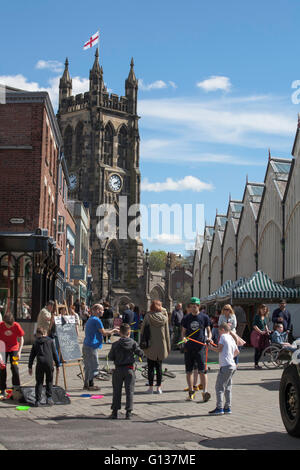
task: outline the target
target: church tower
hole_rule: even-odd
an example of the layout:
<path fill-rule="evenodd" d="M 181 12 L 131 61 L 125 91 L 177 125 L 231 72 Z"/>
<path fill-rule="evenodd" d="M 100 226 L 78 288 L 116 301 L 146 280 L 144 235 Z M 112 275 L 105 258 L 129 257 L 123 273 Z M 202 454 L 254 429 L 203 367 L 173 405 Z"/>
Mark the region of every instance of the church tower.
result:
<path fill-rule="evenodd" d="M 89 75 L 89 91 L 83 94 L 72 96 L 72 81 L 70 77 L 68 59 L 65 64 L 65 69 L 59 85 L 59 102 L 58 119 L 64 143 L 64 152 L 70 174 L 71 190 L 70 198 L 80 200 L 89 208 L 91 217 L 91 233 L 93 292 L 93 301 L 109 298 L 116 307 L 130 301 L 139 302 L 139 287 L 143 272 L 143 247 L 139 234 L 139 224 L 136 222 L 137 232 L 135 238 L 128 236 L 128 227 L 133 226 L 136 216 L 128 216 L 127 210 L 134 204 L 138 208 L 140 201 L 139 136 L 137 105 L 138 82 L 135 75 L 133 58 L 131 61 L 129 74 L 125 82 L 125 97 L 108 92 L 103 80 L 103 70 L 99 63 L 99 51 L 97 47 L 94 62 Z M 116 236 L 106 236 L 104 219 L 99 216 L 99 208 L 108 203 L 114 209 L 117 225 Z"/>

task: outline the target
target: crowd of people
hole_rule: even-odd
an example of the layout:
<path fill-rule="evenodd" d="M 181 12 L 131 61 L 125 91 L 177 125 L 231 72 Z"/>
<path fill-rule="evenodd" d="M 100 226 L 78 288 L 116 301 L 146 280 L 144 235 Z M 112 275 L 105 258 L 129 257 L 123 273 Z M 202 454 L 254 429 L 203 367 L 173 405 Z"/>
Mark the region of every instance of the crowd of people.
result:
<path fill-rule="evenodd" d="M 42 386 L 46 376 L 46 395 L 48 404 L 52 406 L 53 363 L 58 368 L 61 364 L 59 356 L 59 344 L 56 332 L 56 321 L 74 323 L 78 335 L 80 326 L 84 332 L 82 351 L 84 366 L 84 390 L 91 391 L 100 390 L 94 382 L 99 370 L 98 350 L 102 348 L 104 343 L 112 344 L 108 357 L 115 365 L 112 378 L 113 394 L 111 419 L 116 419 L 121 405 L 122 387 L 125 383 L 126 401 L 126 418 L 130 420 L 133 407 L 135 376 L 135 361 L 143 356 L 147 361 L 148 379 L 148 389 L 144 392 L 162 394 L 162 362 L 169 356 L 171 349 L 180 351 L 184 356 L 187 387 L 187 401 L 194 401 L 196 391 L 201 390 L 203 402 L 207 402 L 211 397 L 208 391 L 207 360 L 207 351 L 211 350 L 219 353 L 219 371 L 215 385 L 216 397 L 216 408 L 209 413 L 215 415 L 231 413 L 232 387 L 232 378 L 238 366 L 238 356 L 245 341 L 237 335 L 237 320 L 234 309 L 230 304 L 224 305 L 221 311 L 209 316 L 197 297 L 192 297 L 184 312 L 181 303 L 177 304 L 172 312 L 168 313 L 159 300 L 152 301 L 149 312 L 140 312 L 139 307 L 132 304 L 126 305 L 122 315 L 115 313 L 108 302 L 98 303 L 89 308 L 84 302 L 77 301 L 69 308 L 61 305 L 57 307 L 54 301 L 49 300 L 38 316 L 35 342 L 32 347 L 28 364 L 30 376 L 36 358 L 35 379 L 36 406 L 40 405 Z M 270 320 L 268 306 L 263 304 L 259 306 L 253 320 L 253 329 L 251 335 L 251 343 L 254 348 L 254 368 L 260 370 L 259 361 L 263 351 L 270 340 L 292 352 L 296 349 L 288 342 L 288 336 L 291 331 L 291 316 L 287 308 L 285 300 L 281 300 Z M 24 331 L 11 313 L 5 313 L 0 324 L 0 395 L 4 396 L 7 385 L 7 363 L 10 361 L 13 387 L 20 386 L 18 363 L 21 357 L 24 340 Z M 117 335 L 120 339 L 112 341 L 112 335 Z M 269 327 L 271 319 L 273 326 Z M 156 387 L 154 391 L 154 378 Z"/>

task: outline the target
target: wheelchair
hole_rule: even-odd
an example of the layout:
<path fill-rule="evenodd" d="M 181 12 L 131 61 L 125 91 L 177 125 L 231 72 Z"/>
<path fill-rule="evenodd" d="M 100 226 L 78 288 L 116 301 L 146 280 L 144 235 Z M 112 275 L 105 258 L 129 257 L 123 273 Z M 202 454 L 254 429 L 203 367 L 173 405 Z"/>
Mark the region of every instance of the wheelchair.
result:
<path fill-rule="evenodd" d="M 266 368 L 271 369 L 283 367 L 290 362 L 292 356 L 292 352 L 288 350 L 283 346 L 277 343 L 272 343 L 271 334 L 269 336 L 269 345 L 264 349 L 262 353 L 261 360 L 263 364 Z"/>

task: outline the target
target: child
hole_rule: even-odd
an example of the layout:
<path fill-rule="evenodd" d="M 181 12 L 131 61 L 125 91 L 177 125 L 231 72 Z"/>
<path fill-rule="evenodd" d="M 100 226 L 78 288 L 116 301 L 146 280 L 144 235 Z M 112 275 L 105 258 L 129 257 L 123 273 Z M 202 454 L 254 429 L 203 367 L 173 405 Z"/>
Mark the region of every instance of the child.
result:
<path fill-rule="evenodd" d="M 236 365 L 234 359 L 239 353 L 236 343 L 231 334 L 231 327 L 226 323 L 221 323 L 219 327 L 219 333 L 220 337 L 218 346 L 216 347 L 209 344 L 209 349 L 219 353 L 219 362 L 220 370 L 218 374 L 215 387 L 216 391 L 217 404 L 215 409 L 208 413 L 212 415 L 218 415 L 231 414 L 231 401 L 232 377 L 236 369 Z M 225 393 L 225 405 L 223 409 L 223 397 Z"/>
<path fill-rule="evenodd" d="M 121 409 L 121 399 L 123 382 L 125 383 L 126 399 L 126 419 L 131 419 L 131 415 L 133 406 L 133 400 L 135 381 L 135 373 L 134 369 L 135 355 L 142 357 L 143 353 L 142 351 L 134 340 L 130 338 L 131 332 L 130 326 L 124 322 L 120 327 L 120 334 L 121 338 L 116 342 L 114 342 L 108 356 L 109 359 L 115 363 L 115 368 L 112 379 L 113 389 L 112 413 L 110 417 L 112 419 L 118 419 L 118 410 Z"/>
<path fill-rule="evenodd" d="M 53 373 L 53 360 L 55 363 L 57 368 L 59 367 L 59 363 L 53 340 L 47 336 L 47 331 L 43 328 L 37 328 L 36 335 L 36 339 L 32 347 L 29 359 L 28 367 L 29 369 L 29 375 L 32 375 L 32 367 L 35 357 L 37 357 L 36 374 L 35 400 L 35 405 L 37 408 L 40 404 L 44 378 L 44 373 L 46 376 L 46 388 L 47 404 L 51 406 L 54 404 L 52 397 Z"/>

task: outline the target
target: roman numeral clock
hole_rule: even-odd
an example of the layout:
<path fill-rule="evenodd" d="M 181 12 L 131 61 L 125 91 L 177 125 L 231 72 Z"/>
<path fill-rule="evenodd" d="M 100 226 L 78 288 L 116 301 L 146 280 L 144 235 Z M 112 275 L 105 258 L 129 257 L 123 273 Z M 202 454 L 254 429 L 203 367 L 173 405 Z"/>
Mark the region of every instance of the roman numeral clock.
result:
<path fill-rule="evenodd" d="M 123 185 L 123 181 L 120 175 L 116 173 L 111 173 L 108 177 L 107 184 L 108 190 L 114 193 L 119 193 L 121 190 Z"/>

